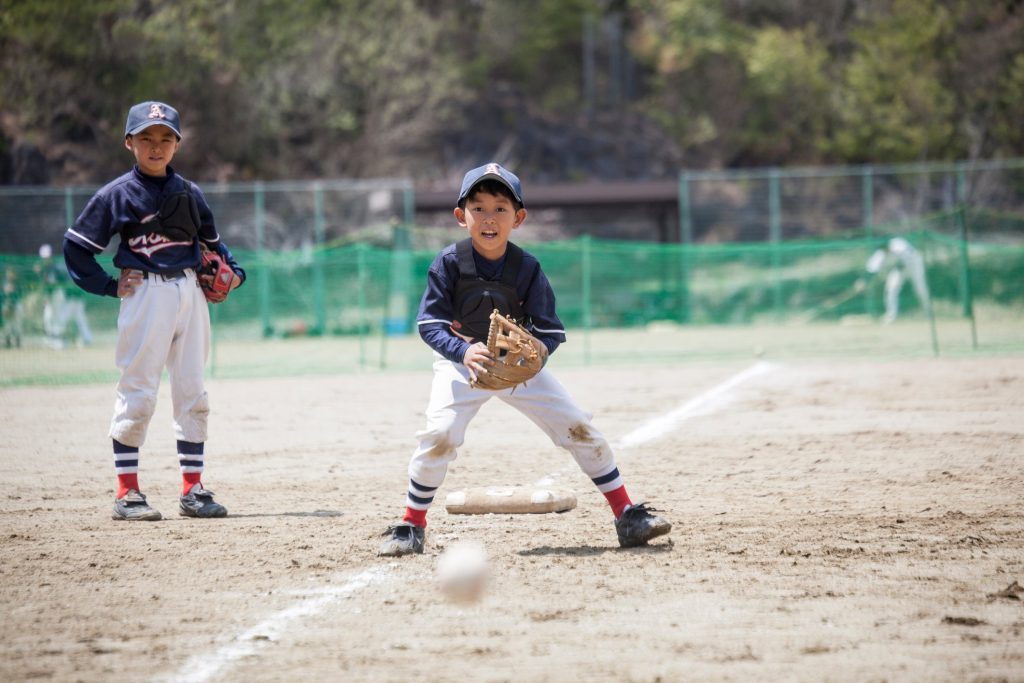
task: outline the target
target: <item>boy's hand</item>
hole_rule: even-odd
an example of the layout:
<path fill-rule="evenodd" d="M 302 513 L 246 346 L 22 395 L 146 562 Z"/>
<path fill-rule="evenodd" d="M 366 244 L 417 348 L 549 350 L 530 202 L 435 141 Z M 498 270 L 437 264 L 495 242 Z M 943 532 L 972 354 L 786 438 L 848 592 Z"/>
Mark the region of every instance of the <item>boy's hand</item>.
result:
<path fill-rule="evenodd" d="M 464 354 L 463 363 L 469 371 L 471 383 L 476 382 L 480 374 L 487 374 L 486 366 L 493 364 L 493 353 L 486 347 L 488 346 L 480 341 L 469 346 Z"/>
<path fill-rule="evenodd" d="M 488 367 L 485 376 L 471 380 L 471 387 L 497 391 L 512 388 L 535 377 L 543 368 L 547 360 L 549 353 L 543 342 L 513 320 L 502 315 L 498 309 L 494 309 L 491 315 L 486 347 L 489 351 L 493 360 L 487 363 Z"/>
<path fill-rule="evenodd" d="M 211 303 L 219 303 L 225 301 L 229 293 L 240 284 L 241 280 L 219 253 L 212 250 L 201 244 L 201 264 L 196 271 L 199 285 L 207 301 Z"/>
<path fill-rule="evenodd" d="M 132 269 L 122 269 L 118 280 L 117 293 L 118 298 L 124 298 L 132 296 L 137 288 L 141 286 L 143 278 L 143 271 Z"/>

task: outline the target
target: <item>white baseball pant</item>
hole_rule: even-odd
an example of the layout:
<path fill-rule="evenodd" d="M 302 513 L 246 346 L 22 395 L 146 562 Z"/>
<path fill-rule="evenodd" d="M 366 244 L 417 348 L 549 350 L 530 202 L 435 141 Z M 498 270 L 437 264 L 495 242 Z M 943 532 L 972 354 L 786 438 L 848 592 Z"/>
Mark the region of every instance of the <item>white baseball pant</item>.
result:
<path fill-rule="evenodd" d="M 208 306 L 193 270 L 188 269 L 183 277 L 172 279 L 150 273 L 131 297 L 122 298 L 118 320 L 119 335 L 116 352 L 116 365 L 121 370 L 109 436 L 128 446 L 141 447 L 144 443 L 149 423 L 155 410 L 159 385 L 164 367 L 168 370 L 172 399 L 174 432 L 177 440 L 199 443 L 207 440 L 208 397 L 204 387 L 204 371 L 210 348 L 210 322 Z"/>
<path fill-rule="evenodd" d="M 606 439 L 591 423 L 591 415 L 581 409 L 549 370 L 545 368 L 534 378 L 513 388 L 497 391 L 474 388 L 469 385 L 469 373 L 464 365 L 454 363 L 435 353 L 432 389 L 426 413 L 427 421 L 425 429 L 416 433 L 419 443 L 411 458 L 408 470 L 410 479 L 410 496 L 424 495 L 411 486 L 413 482 L 433 489 L 443 484 L 449 464 L 457 458 L 457 448 L 463 444 L 468 424 L 486 401 L 496 397 L 520 411 L 543 430 L 554 444 L 568 450 L 584 473 L 592 479 L 599 479 L 616 470 L 613 452 Z M 616 475 L 600 485 L 601 491 L 621 486 L 621 478 Z M 417 509 L 426 509 L 430 504 L 417 504 L 411 497 L 406 504 Z"/>

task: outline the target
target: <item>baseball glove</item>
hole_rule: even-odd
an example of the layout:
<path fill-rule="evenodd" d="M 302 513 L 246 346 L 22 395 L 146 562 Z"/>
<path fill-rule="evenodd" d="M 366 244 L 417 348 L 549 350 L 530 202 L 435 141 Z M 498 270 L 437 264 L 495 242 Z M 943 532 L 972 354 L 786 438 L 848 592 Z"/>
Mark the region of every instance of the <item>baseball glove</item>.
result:
<path fill-rule="evenodd" d="M 493 363 L 487 368 L 487 372 L 478 376 L 471 384 L 473 387 L 491 390 L 500 390 L 515 386 L 532 378 L 543 368 L 548 356 L 547 348 L 543 343 L 514 321 L 504 317 L 496 308 L 490 316 L 490 322 L 487 345 L 494 357 Z"/>
<path fill-rule="evenodd" d="M 204 244 L 201 248 L 201 262 L 197 272 L 198 283 L 209 303 L 220 303 L 226 299 L 231 289 L 235 274 L 231 268 L 221 257 L 218 253 L 209 249 Z"/>

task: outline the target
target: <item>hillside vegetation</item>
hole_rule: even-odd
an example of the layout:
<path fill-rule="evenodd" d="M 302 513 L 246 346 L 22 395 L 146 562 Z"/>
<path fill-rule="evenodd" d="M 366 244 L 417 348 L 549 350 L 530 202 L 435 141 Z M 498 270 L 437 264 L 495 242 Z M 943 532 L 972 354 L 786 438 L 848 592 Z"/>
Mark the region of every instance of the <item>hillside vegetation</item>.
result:
<path fill-rule="evenodd" d="M 146 98 L 168 100 L 182 111 L 186 140 L 177 162 L 198 180 L 408 176 L 420 183 L 449 185 L 468 165 L 499 158 L 536 180 L 671 178 L 679 169 L 832 163 L 873 163 L 1024 156 L 1024 2 L 959 0 L 523 0 L 512 2 L 477 0 L 91 0 L 8 0 L 0 11 L 0 184 L 91 184 L 123 171 L 131 160 L 120 144 L 127 107 Z"/>

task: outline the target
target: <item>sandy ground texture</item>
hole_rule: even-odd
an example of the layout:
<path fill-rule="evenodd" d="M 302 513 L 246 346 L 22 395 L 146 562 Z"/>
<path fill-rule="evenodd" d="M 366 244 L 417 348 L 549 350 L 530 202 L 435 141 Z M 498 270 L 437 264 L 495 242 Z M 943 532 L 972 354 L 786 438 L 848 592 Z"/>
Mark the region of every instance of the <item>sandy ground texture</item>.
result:
<path fill-rule="evenodd" d="M 554 370 L 613 443 L 632 499 L 652 502 L 675 525 L 671 535 L 644 548 L 619 550 L 607 504 L 569 457 L 515 410 L 494 399 L 478 415 L 431 513 L 426 554 L 394 560 L 376 556 L 382 530 L 402 513 L 407 465 L 429 390 L 429 371 L 295 379 L 211 380 L 212 418 L 205 481 L 232 513 L 223 520 L 191 520 L 176 515 L 179 482 L 166 383 L 141 461 L 142 486 L 164 521 L 128 524 L 109 519 L 114 478 L 106 431 L 113 403 L 113 386 L 0 389 L 0 459 L 7 485 L 0 499 L 0 679 L 80 681 L 608 681 L 1024 681 L 1024 359 L 1018 358 L 805 362 L 715 362 L 665 367 Z M 530 485 L 546 477 L 577 492 L 579 507 L 562 515 L 448 515 L 441 504 L 448 492 L 468 486 Z M 479 603 L 452 603 L 436 589 L 435 568 L 443 547 L 459 539 L 482 542 L 490 554 L 491 583 Z"/>

